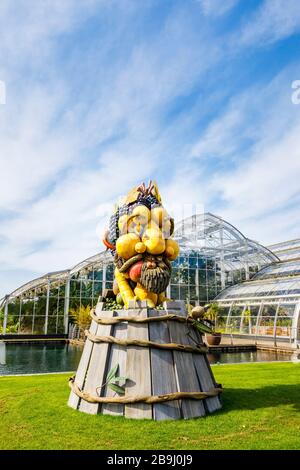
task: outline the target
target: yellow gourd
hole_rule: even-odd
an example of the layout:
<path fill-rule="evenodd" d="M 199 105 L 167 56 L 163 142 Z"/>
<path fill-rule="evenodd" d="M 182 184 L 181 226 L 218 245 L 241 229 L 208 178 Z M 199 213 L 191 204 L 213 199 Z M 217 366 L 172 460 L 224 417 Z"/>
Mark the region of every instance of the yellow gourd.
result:
<path fill-rule="evenodd" d="M 118 227 L 120 232 L 120 234 L 126 234 L 128 232 L 127 227 L 128 216 L 126 215 L 122 215 L 119 219 L 118 223 Z"/>
<path fill-rule="evenodd" d="M 115 274 L 115 278 L 118 284 L 119 290 L 123 300 L 125 307 L 128 308 L 129 302 L 131 300 L 135 300 L 135 297 L 133 292 L 124 274 L 120 273 L 118 269 L 116 267 L 114 274 Z"/>
<path fill-rule="evenodd" d="M 148 223 L 151 217 L 150 211 L 146 206 L 140 205 L 135 207 L 132 213 L 132 216 L 136 216 L 144 220 L 144 223 Z"/>
<path fill-rule="evenodd" d="M 165 250 L 165 241 L 162 234 L 160 230 L 158 230 L 155 228 L 148 228 L 145 232 L 143 236 L 142 240 L 146 247 L 148 253 L 155 255 L 157 255 L 162 254 Z"/>
<path fill-rule="evenodd" d="M 127 260 L 136 254 L 135 248 L 136 244 L 140 242 L 141 241 L 139 236 L 134 233 L 129 233 L 119 237 L 116 243 L 116 250 L 119 256 Z"/>
<path fill-rule="evenodd" d="M 138 254 L 141 254 L 145 252 L 146 250 L 146 245 L 142 242 L 140 242 L 136 244 L 135 249 Z"/>
<path fill-rule="evenodd" d="M 169 218 L 167 211 L 162 207 L 156 207 L 151 210 L 151 219 L 160 227 L 162 227 L 163 223 L 163 221 L 167 218 Z"/>
<path fill-rule="evenodd" d="M 170 219 L 168 218 L 169 219 L 165 219 L 162 224 L 162 231 L 163 235 L 166 239 L 170 237 L 171 236 L 171 232 L 172 226 Z"/>
<path fill-rule="evenodd" d="M 154 293 L 150 292 L 148 292 L 139 282 L 134 290 L 134 294 L 135 293 L 137 299 L 143 301 L 141 300 L 146 300 L 148 305 L 148 307 L 153 308 L 157 305 L 158 297 L 158 295 Z"/>
<path fill-rule="evenodd" d="M 170 261 L 174 261 L 178 257 L 180 250 L 178 243 L 174 240 L 173 239 L 169 239 L 165 241 L 166 248 L 165 252 L 167 257 Z"/>

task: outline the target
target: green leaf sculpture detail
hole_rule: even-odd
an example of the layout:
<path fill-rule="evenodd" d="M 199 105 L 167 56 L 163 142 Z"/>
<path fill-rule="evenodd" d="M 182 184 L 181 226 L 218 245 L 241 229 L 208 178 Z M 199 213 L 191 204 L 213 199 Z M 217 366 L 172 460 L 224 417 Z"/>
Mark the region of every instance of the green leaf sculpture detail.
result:
<path fill-rule="evenodd" d="M 110 372 L 108 374 L 106 383 L 110 389 L 117 393 L 121 395 L 125 395 L 125 387 L 123 386 L 120 386 L 120 382 L 124 382 L 124 385 L 128 379 L 127 377 L 121 377 L 117 376 L 117 375 L 119 368 L 119 364 L 116 365 L 116 366 L 112 368 Z"/>

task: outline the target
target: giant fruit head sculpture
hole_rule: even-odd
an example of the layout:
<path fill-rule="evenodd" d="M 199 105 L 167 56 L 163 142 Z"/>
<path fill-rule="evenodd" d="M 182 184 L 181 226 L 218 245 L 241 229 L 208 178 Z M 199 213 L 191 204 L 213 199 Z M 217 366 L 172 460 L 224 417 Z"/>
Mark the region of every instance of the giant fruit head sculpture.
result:
<path fill-rule="evenodd" d="M 161 198 L 156 183 L 150 182 L 147 188 L 144 183 L 130 191 L 126 197 L 121 200 L 110 220 L 110 228 L 105 234 L 104 243 L 114 256 L 115 270 L 114 293 L 120 295 L 127 309 L 130 300 L 146 300 L 149 307 L 153 308 L 166 300 L 165 293 L 171 277 L 171 261 L 175 260 L 179 253 L 179 247 L 176 241 L 172 239 L 174 228 L 174 222 L 162 205 Z"/>

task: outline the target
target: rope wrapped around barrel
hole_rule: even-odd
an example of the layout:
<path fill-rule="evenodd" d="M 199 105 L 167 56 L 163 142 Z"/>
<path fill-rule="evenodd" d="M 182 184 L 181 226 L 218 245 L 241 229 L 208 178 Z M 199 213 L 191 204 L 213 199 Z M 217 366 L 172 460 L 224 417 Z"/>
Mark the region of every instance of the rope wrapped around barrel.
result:
<path fill-rule="evenodd" d="M 215 397 L 222 393 L 222 388 L 214 388 L 209 391 L 205 392 L 177 392 L 166 394 L 153 396 L 141 395 L 131 395 L 120 397 L 101 397 L 92 395 L 88 392 L 82 391 L 78 386 L 75 381 L 75 377 L 71 377 L 69 381 L 69 385 L 73 393 L 85 401 L 90 403 L 107 404 L 128 404 L 143 403 L 150 404 L 161 403 L 184 399 L 203 400 L 203 399 Z"/>
<path fill-rule="evenodd" d="M 120 316 L 118 317 L 108 318 L 98 317 L 95 312 L 95 309 L 92 309 L 90 313 L 92 320 L 101 325 L 112 325 L 124 322 L 142 324 L 155 322 L 168 321 L 176 321 L 182 323 L 193 322 L 194 320 L 190 317 L 184 317 L 174 314 L 169 314 L 153 317 L 144 317 L 132 316 L 125 317 Z"/>
<path fill-rule="evenodd" d="M 177 350 L 183 352 L 193 353 L 200 354 L 205 354 L 208 352 L 208 348 L 204 346 L 199 346 L 195 347 L 188 345 L 181 344 L 175 343 L 158 343 L 151 341 L 146 340 L 126 339 L 122 339 L 116 338 L 112 336 L 97 336 L 92 334 L 86 330 L 85 334 L 88 339 L 94 343 L 109 343 L 127 347 L 130 346 L 148 347 L 152 348 L 168 350 Z"/>

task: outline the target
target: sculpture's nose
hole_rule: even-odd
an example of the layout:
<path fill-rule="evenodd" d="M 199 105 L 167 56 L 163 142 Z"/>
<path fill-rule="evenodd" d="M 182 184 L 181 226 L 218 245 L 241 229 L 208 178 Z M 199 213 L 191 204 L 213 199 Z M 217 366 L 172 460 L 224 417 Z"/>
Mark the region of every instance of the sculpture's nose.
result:
<path fill-rule="evenodd" d="M 147 268 L 151 269 L 155 269 L 157 265 L 156 264 L 156 263 L 152 261 L 148 261 L 150 262 L 147 262 Z"/>
<path fill-rule="evenodd" d="M 165 241 L 162 234 L 160 230 L 150 228 L 145 231 L 145 232 L 143 236 L 143 241 L 146 247 L 148 253 L 155 255 L 157 255 L 162 254 L 165 250 L 166 246 Z"/>

